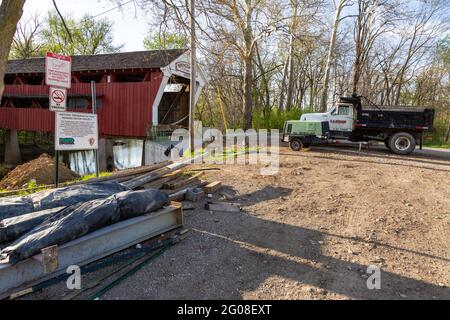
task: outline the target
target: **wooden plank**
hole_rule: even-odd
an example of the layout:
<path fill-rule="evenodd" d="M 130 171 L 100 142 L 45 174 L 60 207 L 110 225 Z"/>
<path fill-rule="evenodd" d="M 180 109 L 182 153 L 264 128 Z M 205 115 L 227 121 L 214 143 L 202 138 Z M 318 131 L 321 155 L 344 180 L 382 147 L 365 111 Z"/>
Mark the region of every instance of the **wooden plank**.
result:
<path fill-rule="evenodd" d="M 184 190 L 180 191 L 176 193 L 170 195 L 169 197 L 171 201 L 182 201 L 186 198 L 185 197 L 187 190 Z"/>
<path fill-rule="evenodd" d="M 175 171 L 170 173 L 163 176 L 162 178 L 150 183 L 144 185 L 143 187 L 146 189 L 161 189 L 164 185 L 165 184 L 176 179 L 182 175 L 183 171 L 181 170 L 177 170 Z"/>
<path fill-rule="evenodd" d="M 201 168 L 195 169 L 191 169 L 189 170 L 193 172 L 208 171 L 220 171 L 221 169 L 217 167 L 213 167 L 215 168 Z"/>
<path fill-rule="evenodd" d="M 123 183 L 126 186 L 131 189 L 135 189 L 143 186 L 147 184 L 155 181 L 161 178 L 165 175 L 174 171 L 167 167 L 163 167 L 163 168 L 157 170 L 131 180 Z"/>
<path fill-rule="evenodd" d="M 174 190 L 190 184 L 191 182 L 196 180 L 204 174 L 204 172 L 200 172 L 196 174 L 195 174 L 187 179 L 183 178 L 181 178 L 172 183 L 167 183 L 163 185 L 163 188 L 166 189 Z"/>
<path fill-rule="evenodd" d="M 204 190 L 206 194 L 212 194 L 214 193 L 222 187 L 222 182 L 220 181 L 217 181 L 213 182 L 204 187 Z"/>
<path fill-rule="evenodd" d="M 204 181 L 194 181 L 190 184 L 188 185 L 176 190 L 161 190 L 167 193 L 172 201 L 183 201 L 185 198 L 185 193 L 186 195 L 188 189 L 191 188 L 202 188 L 208 184 L 208 182 Z M 180 196 L 180 198 L 182 198 L 182 200 L 176 200 L 171 198 L 176 196 Z M 183 195 L 182 197 L 180 195 L 182 194 Z"/>
<path fill-rule="evenodd" d="M 160 163 L 148 166 L 130 169 L 114 172 L 109 176 L 97 178 L 92 179 L 87 181 L 87 183 L 100 182 L 108 181 L 113 180 L 129 177 L 130 177 L 130 179 L 134 176 L 138 176 L 144 174 L 160 169 L 168 165 L 172 164 L 172 162 L 170 161 L 165 161 Z"/>

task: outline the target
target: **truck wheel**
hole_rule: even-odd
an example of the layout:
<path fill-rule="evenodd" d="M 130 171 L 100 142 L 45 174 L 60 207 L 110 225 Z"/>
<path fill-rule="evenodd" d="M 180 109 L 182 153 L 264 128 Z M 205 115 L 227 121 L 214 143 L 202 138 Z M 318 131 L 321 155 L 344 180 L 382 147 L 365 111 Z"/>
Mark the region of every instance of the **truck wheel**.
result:
<path fill-rule="evenodd" d="M 303 148 L 303 144 L 301 140 L 299 139 L 293 139 L 291 140 L 289 145 L 290 145 L 291 150 L 295 151 L 299 151 Z"/>
<path fill-rule="evenodd" d="M 394 134 L 388 141 L 389 149 L 393 151 L 394 153 L 402 155 L 407 155 L 413 152 L 416 146 L 416 141 L 415 139 L 411 134 L 403 132 L 402 132 Z"/>

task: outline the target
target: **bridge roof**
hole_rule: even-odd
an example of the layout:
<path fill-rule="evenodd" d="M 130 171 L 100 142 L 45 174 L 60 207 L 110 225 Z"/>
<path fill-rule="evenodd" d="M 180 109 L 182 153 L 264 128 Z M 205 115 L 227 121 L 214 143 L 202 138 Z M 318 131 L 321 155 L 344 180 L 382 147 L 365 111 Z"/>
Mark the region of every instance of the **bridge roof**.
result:
<path fill-rule="evenodd" d="M 92 55 L 85 55 L 73 56 L 72 69 L 73 72 L 93 71 L 101 70 L 144 69 L 156 69 L 164 67 L 168 65 L 186 52 L 188 49 L 173 49 L 169 50 L 157 50 L 119 53 Z M 45 58 L 29 58 L 31 59 L 13 60 L 8 61 L 6 70 L 6 74 L 20 74 L 45 73 Z"/>

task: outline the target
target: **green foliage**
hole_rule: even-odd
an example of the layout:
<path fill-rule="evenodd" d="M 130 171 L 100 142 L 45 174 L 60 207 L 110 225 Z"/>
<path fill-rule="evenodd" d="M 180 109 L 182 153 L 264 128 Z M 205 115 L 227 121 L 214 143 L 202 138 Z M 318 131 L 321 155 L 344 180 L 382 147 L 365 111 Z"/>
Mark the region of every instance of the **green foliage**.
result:
<path fill-rule="evenodd" d="M 97 174 L 89 174 L 91 175 L 87 175 L 83 176 L 79 179 L 76 181 L 86 181 L 97 178 L 96 175 Z M 112 175 L 112 173 L 110 172 L 101 172 L 100 174 L 99 172 L 99 177 L 107 177 Z"/>
<path fill-rule="evenodd" d="M 28 182 L 21 192 L 20 192 L 16 195 L 22 196 L 45 190 L 48 189 L 47 187 L 40 185 L 37 184 L 35 180 L 32 180 Z"/>
<path fill-rule="evenodd" d="M 302 114 L 309 111 L 304 110 L 300 110 L 295 107 L 289 111 L 277 109 L 271 109 L 269 114 L 265 117 L 262 111 L 253 113 L 253 125 L 256 130 L 262 129 L 277 129 L 282 130 L 284 125 L 285 121 L 292 120 L 299 120 Z"/>
<path fill-rule="evenodd" d="M 424 142 L 424 146 L 426 147 L 435 148 L 450 149 L 450 144 L 446 143 L 437 142 L 431 141 L 427 141 L 429 142 Z"/>
<path fill-rule="evenodd" d="M 446 117 L 439 117 L 439 116 L 435 118 L 433 132 L 428 134 L 424 138 L 424 145 L 431 147 L 438 147 L 449 148 L 450 141 L 446 141 L 447 130 L 450 123 L 450 118 Z"/>
<path fill-rule="evenodd" d="M 174 49 L 183 49 L 187 47 L 188 41 L 186 36 L 181 34 L 171 33 L 168 32 L 161 34 L 157 32 L 150 32 L 144 39 L 144 47 L 148 50 Z"/>
<path fill-rule="evenodd" d="M 41 55 L 47 52 L 54 52 L 62 54 L 73 55 L 81 54 L 82 55 L 90 54 L 111 53 L 120 51 L 123 46 L 113 46 L 113 22 L 107 19 L 95 20 L 92 16 L 88 15 L 83 16 L 79 21 L 69 16 L 64 19 L 67 27 L 70 32 L 69 36 L 60 17 L 55 12 L 49 12 L 44 25 L 41 35 L 42 46 Z"/>

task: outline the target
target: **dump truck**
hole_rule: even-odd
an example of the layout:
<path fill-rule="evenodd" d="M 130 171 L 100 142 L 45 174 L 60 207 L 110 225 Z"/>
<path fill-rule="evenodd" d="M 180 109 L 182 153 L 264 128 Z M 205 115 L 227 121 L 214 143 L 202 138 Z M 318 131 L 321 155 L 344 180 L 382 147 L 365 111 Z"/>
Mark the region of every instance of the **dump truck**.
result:
<path fill-rule="evenodd" d="M 321 144 L 329 142 L 330 130 L 329 123 L 326 121 L 307 121 L 294 120 L 285 122 L 282 137 L 282 141 L 288 142 L 291 149 L 295 151 L 299 151 L 304 147 L 308 147 L 312 144 Z"/>
<path fill-rule="evenodd" d="M 312 121 L 328 121 L 330 129 L 330 138 L 334 140 L 345 140 L 353 142 L 358 142 L 381 141 L 393 152 L 400 155 L 407 155 L 413 152 L 418 144 L 422 147 L 424 133 L 432 130 L 433 126 L 435 111 L 431 109 L 417 107 L 387 106 L 380 107 L 373 104 L 362 106 L 362 99 L 365 97 L 354 95 L 350 97 L 341 97 L 338 104 L 325 113 L 318 113 L 302 114 L 300 121 L 308 123 Z"/>

